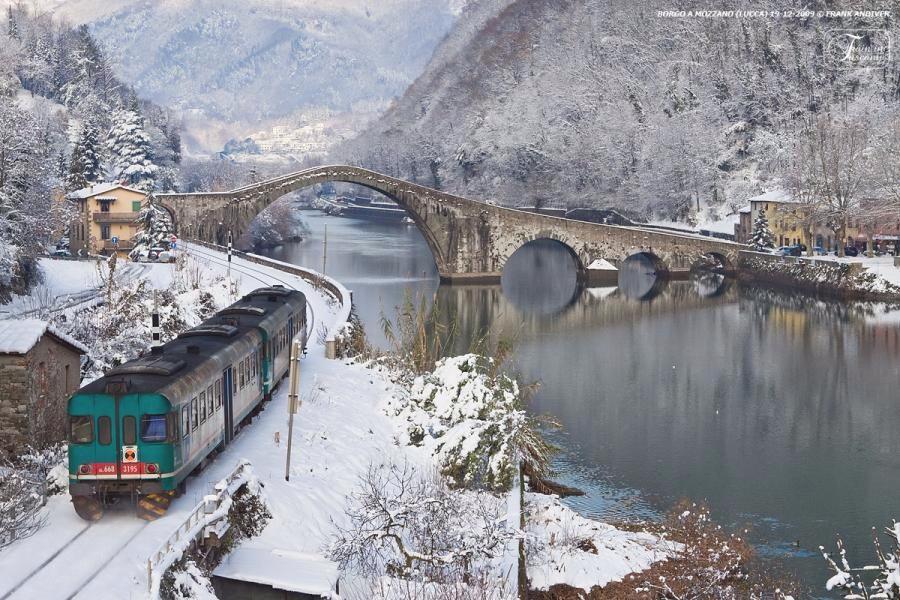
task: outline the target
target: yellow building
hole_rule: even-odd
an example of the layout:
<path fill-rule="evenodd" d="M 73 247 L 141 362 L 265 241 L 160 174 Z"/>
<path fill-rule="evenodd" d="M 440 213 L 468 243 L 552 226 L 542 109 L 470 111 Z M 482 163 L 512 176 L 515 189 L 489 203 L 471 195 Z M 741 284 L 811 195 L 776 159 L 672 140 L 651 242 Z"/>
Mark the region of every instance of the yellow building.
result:
<path fill-rule="evenodd" d="M 143 204 L 147 197 L 144 192 L 115 183 L 102 183 L 67 194 L 66 199 L 75 206 L 76 212 L 70 230 L 70 249 L 73 254 L 82 253 L 108 255 L 115 251 L 124 257 L 133 247 L 132 240 L 137 232 L 137 220 Z"/>
<path fill-rule="evenodd" d="M 797 245 L 818 246 L 827 251 L 837 250 L 837 234 L 823 223 L 814 223 L 812 229 L 812 240 L 807 239 L 808 235 L 804 230 L 806 207 L 792 198 L 789 192 L 782 190 L 776 190 L 750 198 L 750 211 L 745 225 L 749 225 L 748 233 L 752 237 L 752 228 L 761 210 L 765 213 L 775 247 Z M 851 226 L 847 228 L 845 245 L 853 245 L 856 238 L 859 233 L 858 228 Z"/>

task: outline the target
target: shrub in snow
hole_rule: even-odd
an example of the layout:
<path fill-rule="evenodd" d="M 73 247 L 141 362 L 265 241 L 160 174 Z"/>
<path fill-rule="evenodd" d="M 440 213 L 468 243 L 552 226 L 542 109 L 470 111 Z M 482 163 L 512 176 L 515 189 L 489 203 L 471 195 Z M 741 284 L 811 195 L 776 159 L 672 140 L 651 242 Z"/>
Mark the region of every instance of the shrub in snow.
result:
<path fill-rule="evenodd" d="M 407 423 L 403 438 L 407 444 L 424 446 L 435 458 L 442 474 L 449 477 L 454 486 L 498 490 L 508 490 L 521 460 L 527 473 L 542 474 L 546 472 L 550 448 L 541 438 L 523 406 L 523 394 L 517 382 L 506 374 L 499 372 L 496 360 L 475 353 L 438 360 L 433 372 L 416 378 L 407 397 L 400 400 L 393 410 L 398 417 Z"/>
<path fill-rule="evenodd" d="M 216 600 L 217 598 L 207 574 L 200 570 L 193 561 L 186 561 L 182 569 L 174 572 L 173 577 L 172 586 L 167 597 L 173 600 Z"/>
<path fill-rule="evenodd" d="M 844 598 L 893 600 L 900 599 L 900 523 L 894 521 L 891 527 L 885 530 L 892 541 L 892 548 L 887 551 L 882 547 L 878 537 L 873 529 L 873 540 L 877 563 L 860 567 L 851 567 L 846 555 L 846 551 L 840 538 L 837 541 L 839 563 L 820 546 L 824 558 L 829 567 L 834 573 L 826 582 L 826 590 L 840 591 Z"/>
<path fill-rule="evenodd" d="M 331 548 L 331 556 L 341 567 L 373 579 L 386 575 L 394 578 L 424 582 L 448 583 L 480 572 L 484 565 L 502 556 L 508 541 L 516 534 L 505 527 L 506 500 L 488 493 L 452 491 L 438 478 L 424 478 L 408 465 L 389 464 L 370 467 L 359 488 L 351 497 L 347 511 L 349 526 L 337 526 L 337 537 Z"/>

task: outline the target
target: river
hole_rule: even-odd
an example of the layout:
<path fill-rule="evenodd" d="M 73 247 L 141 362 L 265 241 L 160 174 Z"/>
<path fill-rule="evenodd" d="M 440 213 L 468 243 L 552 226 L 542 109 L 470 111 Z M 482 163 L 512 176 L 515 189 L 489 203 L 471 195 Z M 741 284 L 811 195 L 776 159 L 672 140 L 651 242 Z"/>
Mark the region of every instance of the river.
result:
<path fill-rule="evenodd" d="M 570 257 L 553 242 L 535 242 L 509 259 L 501 286 L 439 287 L 435 266 L 423 238 L 413 226 L 382 224 L 325 216 L 313 210 L 302 214 L 311 231 L 306 240 L 268 251 L 275 258 L 322 270 L 352 289 L 357 310 L 373 343 L 384 344 L 379 324 L 382 313 L 391 316 L 406 293 L 434 295 L 445 313 L 455 315 L 461 330 L 456 349 L 464 352 L 471 338 L 484 330 L 515 340 L 514 367 L 524 380 L 541 382 L 530 408 L 536 413 L 552 415 L 563 427 L 551 437 L 562 450 L 554 465 L 560 481 L 582 488 L 587 495 L 566 500 L 583 514 L 604 519 L 657 517 L 683 497 L 707 503 L 717 521 L 735 530 L 746 526 L 765 567 L 786 570 L 821 597 L 828 575 L 817 546 L 831 547 L 840 532 L 854 562 L 874 562 L 870 528 L 887 526 L 900 512 L 900 412 L 897 401 L 900 378 L 900 314 L 878 305 L 844 305 L 793 294 L 743 288 L 715 276 L 684 282 L 659 283 L 638 263 L 620 275 L 620 287 L 578 288 Z M 323 252 L 327 225 L 327 255 Z"/>

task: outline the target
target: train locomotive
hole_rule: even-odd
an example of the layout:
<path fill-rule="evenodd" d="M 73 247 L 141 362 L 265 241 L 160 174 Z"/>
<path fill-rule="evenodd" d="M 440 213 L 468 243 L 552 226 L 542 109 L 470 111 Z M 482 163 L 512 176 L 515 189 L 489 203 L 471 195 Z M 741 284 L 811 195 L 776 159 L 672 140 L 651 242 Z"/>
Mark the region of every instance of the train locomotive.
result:
<path fill-rule="evenodd" d="M 278 286 L 257 289 L 166 344 L 151 349 L 150 353 L 109 370 L 105 375 L 80 389 L 68 401 L 69 431 L 69 488 L 76 514 L 91 522 L 101 519 L 105 506 L 124 497 L 136 503 L 138 515 L 148 521 L 164 514 L 173 497 L 183 492 L 187 477 L 230 443 L 242 425 L 246 425 L 288 371 L 291 342 L 297 337 L 305 349 L 307 340 L 306 299 L 303 293 Z"/>

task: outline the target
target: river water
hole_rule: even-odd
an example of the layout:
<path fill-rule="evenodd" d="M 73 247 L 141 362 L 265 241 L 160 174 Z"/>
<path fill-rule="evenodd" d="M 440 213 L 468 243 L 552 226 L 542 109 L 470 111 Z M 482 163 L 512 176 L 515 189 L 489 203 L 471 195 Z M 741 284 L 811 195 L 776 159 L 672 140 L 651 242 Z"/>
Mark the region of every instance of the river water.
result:
<path fill-rule="evenodd" d="M 415 227 L 328 217 L 312 211 L 302 213 L 311 231 L 306 240 L 268 251 L 275 258 L 314 268 L 324 270 L 353 290 L 356 307 L 372 342 L 384 344 L 379 325 L 382 312 L 390 317 L 406 293 L 434 295 L 445 313 L 455 315 L 461 329 L 456 351 L 465 351 L 471 337 L 485 331 L 515 340 L 514 366 L 524 380 L 541 382 L 531 410 L 557 418 L 563 429 L 551 435 L 562 450 L 554 465 L 560 481 L 582 488 L 588 494 L 567 501 L 585 515 L 609 519 L 657 517 L 683 497 L 708 503 L 716 520 L 730 528 L 747 528 L 765 567 L 786 570 L 821 597 L 827 572 L 817 546 L 832 547 L 836 533 L 842 534 L 851 558 L 872 563 L 871 527 L 883 528 L 900 515 L 900 360 L 900 314 L 878 305 L 842 305 L 793 294 L 740 288 L 715 276 L 683 282 L 660 283 L 639 262 L 628 266 L 617 287 L 579 288 L 569 254 L 551 241 L 533 243 L 509 259 L 501 286 L 441 287 L 428 247 Z"/>

